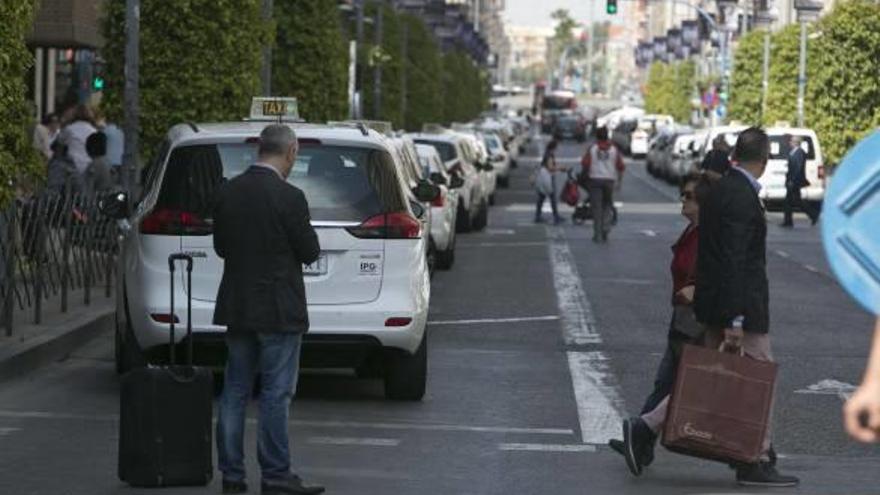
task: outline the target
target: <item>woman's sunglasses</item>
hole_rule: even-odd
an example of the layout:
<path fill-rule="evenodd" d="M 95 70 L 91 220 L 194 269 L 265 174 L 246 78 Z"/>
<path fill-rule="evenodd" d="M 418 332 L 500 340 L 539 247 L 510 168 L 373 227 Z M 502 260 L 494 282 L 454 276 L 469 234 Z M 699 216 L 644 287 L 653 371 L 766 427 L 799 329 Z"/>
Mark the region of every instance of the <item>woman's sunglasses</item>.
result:
<path fill-rule="evenodd" d="M 687 201 L 694 200 L 695 198 L 695 193 L 691 191 L 683 191 L 680 196 L 681 201 Z"/>

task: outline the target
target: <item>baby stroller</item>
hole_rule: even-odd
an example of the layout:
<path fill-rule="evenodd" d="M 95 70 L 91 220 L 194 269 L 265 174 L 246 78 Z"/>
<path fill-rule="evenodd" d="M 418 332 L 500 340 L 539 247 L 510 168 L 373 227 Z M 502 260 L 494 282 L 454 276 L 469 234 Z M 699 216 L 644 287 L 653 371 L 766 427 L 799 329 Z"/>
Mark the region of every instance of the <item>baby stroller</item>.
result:
<path fill-rule="evenodd" d="M 585 183 L 579 180 L 578 184 L 581 190 L 586 193 L 580 196 L 584 199 L 575 208 L 574 212 L 572 215 L 572 223 L 576 225 L 580 225 L 589 220 L 592 221 L 592 211 L 590 203 L 589 190 L 585 185 Z M 617 226 L 618 214 L 616 207 L 612 204 L 611 213 L 612 211 L 611 222 L 611 226 Z"/>

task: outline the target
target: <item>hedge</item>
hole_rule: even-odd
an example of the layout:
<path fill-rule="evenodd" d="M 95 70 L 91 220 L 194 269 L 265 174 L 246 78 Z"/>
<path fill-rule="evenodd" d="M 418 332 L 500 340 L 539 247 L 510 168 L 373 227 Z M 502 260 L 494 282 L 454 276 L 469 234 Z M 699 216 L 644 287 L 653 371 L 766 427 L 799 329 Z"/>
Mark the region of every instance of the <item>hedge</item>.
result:
<path fill-rule="evenodd" d="M 671 115 L 679 122 L 688 124 L 691 114 L 691 100 L 694 93 L 696 82 L 696 67 L 692 61 L 683 61 L 670 64 L 655 61 L 650 68 L 649 76 L 645 91 L 645 100 L 646 112 Z"/>
<path fill-rule="evenodd" d="M 334 8 L 328 8 L 328 0 L 274 0 L 274 15 L 276 34 L 276 42 L 273 52 L 272 89 L 273 95 L 297 97 L 301 116 L 307 120 L 317 122 L 344 119 L 348 114 L 348 61 L 349 57 L 347 43 L 343 35 L 338 11 Z"/>
<path fill-rule="evenodd" d="M 765 31 L 755 30 L 750 32 L 741 38 L 733 58 L 733 72 L 731 78 L 731 92 L 729 104 L 729 118 L 751 125 L 762 123 L 762 94 L 763 60 Z"/>
<path fill-rule="evenodd" d="M 261 92 L 260 75 L 262 48 L 272 35 L 271 27 L 262 18 L 262 0 L 175 0 L 174 4 L 160 0 L 141 0 L 140 91 L 141 154 L 149 160 L 171 126 L 181 122 L 204 122 L 238 120 L 248 114 L 251 98 Z M 104 2 L 105 10 L 102 28 L 105 44 L 103 55 L 106 60 L 107 84 L 104 97 L 105 110 L 111 120 L 121 121 L 123 114 L 125 23 L 125 1 Z"/>
<path fill-rule="evenodd" d="M 420 18 L 412 15 L 403 15 L 403 21 L 407 27 L 408 46 L 406 60 L 406 105 L 402 128 L 411 131 L 419 131 L 425 123 L 439 122 L 443 121 L 443 104 L 444 100 L 442 79 L 437 75 L 442 74 L 443 66 L 442 54 L 431 32 Z"/>
<path fill-rule="evenodd" d="M 25 102 L 26 95 L 25 76 L 33 61 L 33 56 L 24 43 L 25 36 L 31 31 L 35 5 L 34 0 L 3 0 L 0 4 L 0 23 L 3 27 L 0 31 L 0 206 L 6 205 L 14 195 L 16 187 L 23 182 L 29 182 L 45 175 L 45 168 L 31 144 L 32 137 L 29 132 L 34 122 L 29 105 Z"/>
<path fill-rule="evenodd" d="M 800 25 L 792 24 L 773 34 L 771 38 L 771 52 L 769 74 L 769 84 L 767 96 L 766 109 L 763 119 L 765 125 L 771 126 L 780 121 L 785 121 L 793 125 L 797 124 L 797 107 Z M 810 71 L 810 67 L 808 67 L 808 78 Z M 760 71 L 757 77 L 760 79 Z"/>

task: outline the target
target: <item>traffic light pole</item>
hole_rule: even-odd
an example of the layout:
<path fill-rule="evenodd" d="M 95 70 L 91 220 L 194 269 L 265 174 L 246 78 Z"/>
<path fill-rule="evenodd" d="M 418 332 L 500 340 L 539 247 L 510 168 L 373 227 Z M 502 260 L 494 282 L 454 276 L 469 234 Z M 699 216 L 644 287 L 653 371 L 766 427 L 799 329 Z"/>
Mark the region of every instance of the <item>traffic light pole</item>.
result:
<path fill-rule="evenodd" d="M 128 196 L 129 205 L 131 204 L 133 196 L 132 192 L 135 184 L 134 173 L 137 169 L 139 141 L 139 34 L 140 8 L 140 0 L 126 0 L 125 33 L 124 88 L 123 100 L 124 108 L 124 143 L 122 185 Z"/>

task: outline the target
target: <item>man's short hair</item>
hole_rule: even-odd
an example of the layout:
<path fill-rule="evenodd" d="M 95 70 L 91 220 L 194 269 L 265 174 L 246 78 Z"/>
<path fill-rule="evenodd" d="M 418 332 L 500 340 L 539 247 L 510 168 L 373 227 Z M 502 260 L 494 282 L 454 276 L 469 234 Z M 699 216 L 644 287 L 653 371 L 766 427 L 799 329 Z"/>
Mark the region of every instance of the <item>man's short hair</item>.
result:
<path fill-rule="evenodd" d="M 608 128 L 604 126 L 601 126 L 596 129 L 596 139 L 602 141 L 606 141 L 609 137 Z"/>
<path fill-rule="evenodd" d="M 734 159 L 741 164 L 758 163 L 766 163 L 769 157 L 769 139 L 765 131 L 757 127 L 750 127 L 740 133 L 735 146 L 733 154 Z"/>
<path fill-rule="evenodd" d="M 289 126 L 281 124 L 271 124 L 264 128 L 260 135 L 260 140 L 258 153 L 260 157 L 273 156 L 282 156 L 286 154 L 291 145 L 297 146 L 297 138 L 295 132 Z"/>

